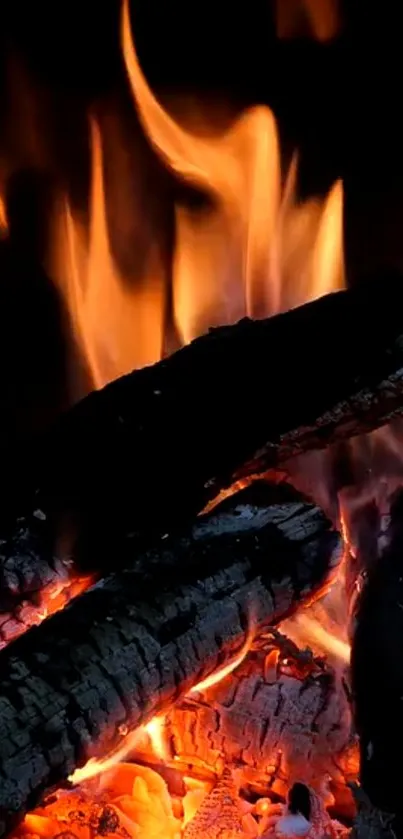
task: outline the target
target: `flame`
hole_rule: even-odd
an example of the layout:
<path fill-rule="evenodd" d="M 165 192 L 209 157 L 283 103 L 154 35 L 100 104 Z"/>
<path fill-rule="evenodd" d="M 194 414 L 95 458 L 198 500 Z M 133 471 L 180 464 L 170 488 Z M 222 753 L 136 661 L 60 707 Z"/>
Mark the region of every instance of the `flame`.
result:
<path fill-rule="evenodd" d="M 297 157 L 293 158 L 285 180 L 281 172 L 279 134 L 275 116 L 267 106 L 250 107 L 218 128 L 208 115 L 195 128 L 195 114 L 190 109 L 184 120 L 176 119 L 155 97 L 141 69 L 132 36 L 128 0 L 123 0 L 121 23 L 121 46 L 132 98 L 151 150 L 178 183 L 197 193 L 199 202 L 176 198 L 174 206 L 175 232 L 171 287 L 168 294 L 159 250 L 154 243 L 142 268 L 131 271 L 124 268 L 114 240 L 113 220 L 122 209 L 112 201 L 111 172 L 119 170 L 126 150 L 115 144 L 108 155 L 108 133 L 102 120 L 92 115 L 89 121 L 91 171 L 88 225 L 66 192 L 60 195 L 52 222 L 51 272 L 64 298 L 76 337 L 91 374 L 95 389 L 134 368 L 159 360 L 166 344 L 167 299 L 172 298 L 172 317 L 180 343 L 186 343 L 213 325 L 232 322 L 242 316 L 262 317 L 288 309 L 344 286 L 343 225 L 343 185 L 337 180 L 324 199 L 297 200 Z M 164 736 L 164 717 L 156 717 L 134 732 L 121 727 L 122 743 L 113 754 L 101 759 L 92 759 L 68 778 L 74 785 L 97 781 L 103 790 L 119 789 L 118 798 L 110 797 L 115 807 L 121 807 L 121 824 L 133 837 L 160 832 L 153 822 L 141 822 L 140 832 L 133 825 L 133 789 L 136 801 L 136 818 L 157 806 L 152 798 L 153 782 L 124 762 L 143 740 L 160 760 L 168 761 L 168 748 Z M 343 662 L 349 661 L 349 645 L 326 629 L 315 617 L 303 614 L 294 619 L 294 629 Z M 190 694 L 204 691 L 220 682 L 242 663 L 251 648 L 256 628 L 251 620 L 244 644 L 235 657 L 191 689 Z M 49 837 L 64 828 L 40 824 L 41 814 L 31 814 L 25 821 L 25 831 Z M 323 18 L 312 17 L 317 37 L 323 38 Z M 192 808 L 192 798 L 201 799 L 204 788 L 188 797 L 186 819 Z M 170 821 L 165 836 L 180 830 Z M 147 224 L 146 218 L 138 220 L 142 232 Z"/>
<path fill-rule="evenodd" d="M 155 717 L 145 726 L 145 730 L 150 739 L 152 749 L 155 754 L 164 761 L 168 761 L 170 754 L 168 750 L 164 733 L 165 716 L 161 717 Z"/>
<path fill-rule="evenodd" d="M 327 630 L 320 621 L 305 614 L 299 614 L 297 613 L 293 619 L 293 629 L 291 634 L 287 629 L 288 634 L 301 642 L 312 644 L 313 648 L 318 648 L 342 663 L 349 664 L 351 651 L 349 643 L 348 643 Z"/>
<path fill-rule="evenodd" d="M 206 208 L 202 211 L 180 206 L 176 207 L 176 246 L 173 268 L 173 304 L 177 328 L 184 343 L 215 323 L 229 322 L 242 315 L 263 316 L 314 298 L 344 285 L 342 219 L 343 192 L 341 181 L 335 184 L 324 202 L 314 201 L 300 205 L 295 201 L 296 163 L 292 164 L 283 198 L 280 191 L 281 178 L 278 130 L 273 113 L 265 106 L 252 107 L 244 112 L 223 131 L 219 132 L 207 122 L 200 133 L 192 132 L 173 119 L 157 100 L 150 89 L 139 64 L 131 32 L 128 1 L 124 0 L 122 18 L 122 49 L 129 82 L 144 130 L 154 150 L 174 176 L 198 189 L 206 199 Z M 283 275 L 291 261 L 293 269 L 293 278 Z"/>
<path fill-rule="evenodd" d="M 135 367 L 141 367 L 160 359 L 162 350 L 164 310 L 164 290 L 159 270 L 153 271 L 157 264 L 156 254 L 151 256 L 150 273 L 135 285 L 120 271 L 113 256 L 109 237 L 102 134 L 98 123 L 93 116 L 90 121 L 91 178 L 89 242 L 86 243 L 85 231 L 67 197 L 63 195 L 55 211 L 52 240 L 54 249 L 51 255 L 52 273 L 56 278 L 66 302 L 75 333 L 91 372 L 94 387 L 99 388 Z"/>
<path fill-rule="evenodd" d="M 4 199 L 0 193 L 0 238 L 4 238 L 8 231 L 8 223 L 6 207 Z"/>
<path fill-rule="evenodd" d="M 95 777 L 112 768 L 125 759 L 146 740 L 149 744 L 150 752 L 165 762 L 169 760 L 170 754 L 164 735 L 165 715 L 154 717 L 146 724 L 129 733 L 124 726 L 121 733 L 125 738 L 121 746 L 111 754 L 104 758 L 92 758 L 82 767 L 75 770 L 69 778 L 70 783 L 78 784 Z M 222 680 L 241 664 L 250 650 L 255 636 L 256 628 L 255 621 L 250 617 L 245 641 L 239 653 L 227 664 L 219 668 L 191 689 L 188 695 L 206 690 Z"/>
<path fill-rule="evenodd" d="M 121 47 L 133 101 L 151 149 L 178 182 L 196 190 L 200 199 L 196 205 L 185 198 L 174 200 L 174 250 L 170 269 L 164 268 L 160 232 L 154 224 L 142 192 L 135 213 L 136 239 L 125 218 L 133 216 L 133 205 L 127 203 L 127 159 L 134 156 L 127 142 L 111 141 L 111 120 L 89 119 L 91 168 L 88 228 L 66 193 L 61 195 L 54 212 L 51 235 L 50 272 L 64 297 L 77 341 L 91 373 L 93 386 L 97 388 L 130 370 L 159 360 L 169 342 L 168 299 L 172 308 L 170 313 L 179 341 L 185 344 L 212 326 L 232 322 L 247 314 L 253 317 L 263 317 L 302 303 L 344 286 L 343 233 L 343 183 L 336 181 L 324 200 L 297 201 L 297 159 L 292 161 L 283 192 L 278 128 L 274 114 L 266 105 L 253 106 L 218 127 L 210 110 L 208 114 L 189 106 L 185 118 L 174 118 L 155 97 L 141 69 L 132 36 L 128 0 L 123 0 L 121 23 Z M 123 249 L 127 254 L 130 234 L 134 250 L 143 250 L 148 242 L 146 258 L 131 259 L 132 267 L 122 267 L 122 256 L 114 240 L 125 238 Z M 140 160 L 137 167 L 140 186 L 142 165 Z M 171 289 L 167 289 L 168 269 L 171 274 Z"/>
<path fill-rule="evenodd" d="M 103 774 L 114 768 L 128 757 L 141 743 L 147 737 L 157 756 L 165 760 L 168 755 L 167 748 L 163 738 L 163 733 L 164 717 L 155 717 L 145 725 L 129 733 L 123 725 L 121 732 L 124 739 L 122 745 L 112 753 L 106 757 L 102 758 L 92 758 L 82 767 L 77 769 L 69 776 L 68 780 L 74 785 L 82 783 Z"/>
<path fill-rule="evenodd" d="M 230 662 L 216 670 L 192 688 L 189 692 L 191 694 L 198 692 L 203 692 L 222 681 L 227 676 L 237 668 L 244 660 L 252 646 L 256 631 L 256 626 L 254 620 L 250 618 L 248 632 L 244 644 L 239 652 Z"/>
<path fill-rule="evenodd" d="M 278 37 L 282 39 L 294 38 L 303 35 L 306 27 L 310 36 L 321 42 L 329 41 L 337 35 L 340 29 L 341 19 L 340 0 L 276 0 L 276 27 Z"/>

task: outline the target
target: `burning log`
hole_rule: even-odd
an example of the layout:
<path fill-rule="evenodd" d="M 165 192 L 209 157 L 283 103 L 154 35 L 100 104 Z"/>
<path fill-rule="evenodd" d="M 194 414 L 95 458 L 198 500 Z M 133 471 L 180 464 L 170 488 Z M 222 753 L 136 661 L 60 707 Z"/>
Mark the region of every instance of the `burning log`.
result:
<path fill-rule="evenodd" d="M 126 733 L 167 709 L 194 686 L 244 649 L 245 637 L 253 627 L 281 620 L 328 579 L 340 562 L 342 551 L 340 540 L 323 513 L 288 486 L 253 486 L 229 499 L 198 523 L 175 553 L 169 539 L 160 549 L 158 561 L 149 554 L 145 565 L 137 561 L 132 569 L 110 576 L 70 603 L 64 610 L 35 627 L 0 653 L 2 692 L 0 703 L 0 827 L 3 834 L 21 814 L 34 807 L 43 792 L 66 779 L 75 769 L 89 759 L 122 745 Z"/>
<path fill-rule="evenodd" d="M 358 794 L 359 813 L 355 830 L 356 837 L 403 837 L 403 806 L 399 766 L 403 752 L 403 676 L 401 647 L 403 634 L 403 494 L 399 492 L 391 505 L 390 523 L 387 534 L 387 545 L 380 559 L 368 569 L 365 582 L 356 606 L 355 619 L 355 631 L 352 649 L 352 680 L 355 703 L 356 726 L 360 739 L 360 780 L 362 788 Z"/>
<path fill-rule="evenodd" d="M 187 697 L 171 709 L 165 721 L 165 735 L 175 758 L 174 766 L 199 766 L 205 766 L 214 770 L 223 762 L 238 769 L 242 785 L 261 795 L 273 794 L 283 796 L 295 781 L 302 781 L 319 789 L 328 777 L 332 782 L 334 794 L 337 800 L 339 788 L 344 788 L 342 807 L 345 811 L 350 798 L 349 816 L 353 814 L 351 796 L 346 795 L 345 787 L 350 780 L 349 757 L 355 742 L 352 727 L 350 704 L 340 675 L 309 658 L 301 651 L 299 661 L 281 660 L 279 648 L 274 647 L 270 652 L 251 652 L 240 667 L 220 683 L 202 692 Z"/>
<path fill-rule="evenodd" d="M 215 329 L 163 361 L 132 373 L 89 395 L 60 420 L 41 446 L 38 442 L 31 458 L 33 482 L 38 490 L 36 501 L 47 512 L 71 510 L 78 512 L 93 534 L 98 534 L 97 561 L 109 560 L 111 532 L 115 549 L 117 534 L 129 531 L 142 545 L 191 519 L 238 476 L 263 472 L 290 457 L 375 428 L 403 411 L 403 354 L 401 312 L 402 285 L 401 278 L 327 296 L 286 313 L 262 321 L 243 320 L 235 325 Z M 326 376 L 317 361 L 320 356 L 326 359 Z M 335 340 L 335 326 L 343 331 L 342 341 Z"/>
<path fill-rule="evenodd" d="M 54 556 L 48 533 L 44 536 L 44 524 L 41 514 L 37 510 L 29 520 L 25 518 L 16 520 L 13 539 L 0 541 L 0 649 L 5 646 L 32 626 L 39 623 L 48 615 L 62 608 L 74 597 L 90 585 L 91 578 L 76 575 L 71 561 L 63 561 Z"/>

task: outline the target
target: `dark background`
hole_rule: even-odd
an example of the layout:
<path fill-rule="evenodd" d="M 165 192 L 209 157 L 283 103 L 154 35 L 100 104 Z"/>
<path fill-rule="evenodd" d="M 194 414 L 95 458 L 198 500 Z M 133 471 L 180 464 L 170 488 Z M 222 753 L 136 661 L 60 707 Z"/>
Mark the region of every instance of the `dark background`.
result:
<path fill-rule="evenodd" d="M 135 0 L 132 5 L 137 51 L 150 83 L 158 91 L 189 92 L 229 99 L 239 107 L 253 103 L 269 103 L 279 122 L 284 149 L 299 148 L 301 155 L 300 194 L 324 192 L 338 176 L 344 179 L 347 271 L 350 283 L 387 266 L 403 268 L 403 204 L 402 37 L 402 13 L 399 1 L 380 4 L 341 2 L 338 36 L 324 44 L 310 38 L 278 39 L 273 4 L 268 0 L 253 0 L 240 4 L 220 0 L 191 3 L 157 0 Z M 115 0 L 75 0 L 57 2 L 7 2 L 1 12 L 0 123 L 0 175 L 3 179 L 13 173 L 8 189 L 11 241 L 0 245 L 0 396 L 3 408 L 0 419 L 0 447 L 44 426 L 54 414 L 66 405 L 65 316 L 41 269 L 41 219 L 55 173 L 65 177 L 73 194 L 84 187 L 88 160 L 86 115 L 90 106 L 111 96 L 130 103 L 119 48 L 119 3 Z"/>

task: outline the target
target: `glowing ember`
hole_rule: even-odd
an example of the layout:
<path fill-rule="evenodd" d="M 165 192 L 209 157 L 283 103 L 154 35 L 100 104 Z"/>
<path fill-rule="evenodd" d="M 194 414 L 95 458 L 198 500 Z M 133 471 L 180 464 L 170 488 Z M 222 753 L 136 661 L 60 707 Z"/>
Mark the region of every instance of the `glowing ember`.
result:
<path fill-rule="evenodd" d="M 83 767 L 76 769 L 74 773 L 69 777 L 69 781 L 73 784 L 78 784 L 96 777 L 112 769 L 123 761 L 146 739 L 156 754 L 164 760 L 166 756 L 166 749 L 163 737 L 163 718 L 155 718 L 146 725 L 129 733 L 125 728 L 122 732 L 123 742 L 121 747 L 105 758 L 99 759 L 93 758 L 88 761 Z"/>
<path fill-rule="evenodd" d="M 166 784 L 159 774 L 150 769 L 132 764 L 123 763 L 117 768 L 102 775 L 102 784 L 84 786 L 77 792 L 61 792 L 44 808 L 40 808 L 27 816 L 15 835 L 21 837 L 30 834 L 48 839 L 49 837 L 62 835 L 77 839 L 90 839 L 98 835 L 105 836 L 136 837 L 136 839 L 149 839 L 155 837 L 162 839 L 179 839 L 181 831 L 181 822 L 174 816 L 172 802 Z"/>
<path fill-rule="evenodd" d="M 68 778 L 73 784 L 77 784 L 101 774 L 126 758 L 146 740 L 149 744 L 152 753 L 164 761 L 168 760 L 170 755 L 164 737 L 164 731 L 165 717 L 154 717 L 149 723 L 133 732 L 121 731 L 124 738 L 122 746 L 106 758 L 98 759 L 94 758 L 89 760 L 85 766 L 78 769 Z M 245 642 L 240 651 L 228 664 L 218 669 L 191 689 L 190 694 L 203 691 L 217 684 L 237 668 L 243 661 L 251 648 L 255 633 L 255 623 L 251 618 Z"/>
<path fill-rule="evenodd" d="M 111 219 L 115 214 L 124 226 L 122 205 L 118 214 L 112 198 L 114 178 L 122 185 L 128 148 L 115 138 L 100 116 L 90 115 L 91 180 L 88 230 L 83 223 L 83 217 L 67 195 L 61 194 L 54 212 L 50 259 L 53 277 L 66 302 L 77 341 L 87 361 L 96 388 L 130 370 L 158 360 L 166 347 L 166 320 L 168 296 L 172 304 L 175 333 L 184 344 L 213 325 L 233 322 L 246 314 L 261 317 L 288 309 L 344 286 L 342 217 L 343 189 L 341 181 L 335 183 L 324 200 L 314 199 L 300 203 L 297 199 L 297 162 L 294 156 L 282 189 L 279 135 L 275 117 L 267 106 L 253 106 L 218 127 L 210 115 L 191 107 L 179 120 L 156 99 L 141 69 L 132 36 L 128 0 L 122 0 L 121 47 L 131 93 L 144 132 L 154 152 L 177 182 L 193 187 L 203 200 L 203 208 L 178 200 L 174 205 L 175 249 L 169 272 L 173 284 L 167 295 L 167 270 L 153 221 L 140 215 L 133 222 L 147 246 L 134 268 L 123 267 L 112 246 Z M 267 800 L 254 810 L 239 794 L 232 769 L 225 767 L 217 784 L 185 776 L 183 796 L 171 794 L 163 777 L 153 769 L 126 762 L 141 746 L 151 759 L 167 764 L 169 757 L 164 718 L 155 718 L 138 731 L 121 730 L 122 744 L 113 755 L 91 760 L 68 779 L 77 789 L 59 792 L 48 804 L 25 817 L 14 837 L 90 839 L 98 835 L 139 839 L 211 836 L 229 839 L 246 833 L 255 837 L 279 821 L 279 808 Z M 349 659 L 348 643 L 313 614 L 304 613 L 291 623 L 293 633 L 346 664 Z M 251 620 L 245 643 L 233 660 L 191 689 L 191 697 L 217 686 L 245 661 L 254 641 L 254 626 Z M 87 578 L 70 581 L 68 587 L 50 593 L 41 611 L 41 618 L 59 609 L 91 583 Z M 318 16 L 309 2 L 304 3 L 317 39 L 324 40 L 336 29 L 329 2 Z M 276 652 L 266 659 L 265 680 L 275 678 L 280 656 Z M 0 233 L 8 228 L 4 205 L 0 199 Z M 330 832 L 330 820 L 323 815 Z"/>
<path fill-rule="evenodd" d="M 327 631 L 323 625 L 317 620 L 303 613 L 297 615 L 290 621 L 291 627 L 291 632 L 289 626 L 286 628 L 290 635 L 300 642 L 313 646 L 314 650 L 318 648 L 329 655 L 334 657 L 344 664 L 349 664 L 350 660 L 350 644 L 344 641 Z"/>
<path fill-rule="evenodd" d="M 4 614 L 0 616 L 0 650 L 25 632 L 32 626 L 40 624 L 44 619 L 61 610 L 73 599 L 90 587 L 94 580 L 92 576 L 81 576 L 67 570 L 64 574 L 43 587 L 39 593 L 40 602 L 37 606 L 24 599 L 12 614 Z"/>
<path fill-rule="evenodd" d="M 240 795 L 232 772 L 226 767 L 212 788 L 202 782 L 186 779 L 182 795 L 172 796 L 163 778 L 152 769 L 135 764 L 123 763 L 102 775 L 99 781 L 83 784 L 79 790 L 59 792 L 44 806 L 27 815 L 13 835 L 13 839 L 26 839 L 29 835 L 46 839 L 61 837 L 68 839 L 93 839 L 97 836 L 107 836 L 138 839 L 171 839 L 207 837 L 214 839 L 232 839 L 237 836 L 287 835 L 287 826 L 295 822 L 295 816 L 305 820 L 309 831 L 306 835 L 312 839 L 322 839 L 324 827 L 328 837 L 342 835 L 342 827 L 331 820 L 319 795 L 305 786 L 310 803 L 308 818 L 298 811 L 293 818 L 288 807 L 273 803 L 268 798 L 259 798 L 255 804 L 250 804 Z"/>
<path fill-rule="evenodd" d="M 234 657 L 234 659 L 224 666 L 218 669 L 191 689 L 190 694 L 204 691 L 217 684 L 236 669 L 243 661 L 246 657 L 252 646 L 256 629 L 254 621 L 250 620 L 247 636 L 245 642 L 237 656 Z"/>

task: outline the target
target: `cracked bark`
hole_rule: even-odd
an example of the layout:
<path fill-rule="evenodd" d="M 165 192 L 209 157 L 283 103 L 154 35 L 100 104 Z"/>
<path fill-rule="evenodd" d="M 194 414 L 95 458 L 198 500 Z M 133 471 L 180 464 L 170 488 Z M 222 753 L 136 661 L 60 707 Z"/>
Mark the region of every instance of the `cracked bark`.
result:
<path fill-rule="evenodd" d="M 63 607 L 89 584 L 91 578 L 80 576 L 69 559 L 62 560 L 54 555 L 47 528 L 40 511 L 36 511 L 29 519 L 24 518 L 16 520 L 12 538 L 0 540 L 0 650 L 32 626 L 41 623 L 45 616 Z"/>
<path fill-rule="evenodd" d="M 293 456 L 375 428 L 403 411 L 403 373 L 402 284 L 386 277 L 381 282 L 327 296 L 289 312 L 263 321 L 244 320 L 235 325 L 215 329 L 161 362 L 128 375 L 89 396 L 67 413 L 44 439 L 31 448 L 31 483 L 45 512 L 73 510 L 93 535 L 98 533 L 97 557 L 107 557 L 112 538 L 129 531 L 144 543 L 191 520 L 223 488 L 242 475 L 265 471 Z M 317 361 L 320 354 L 326 358 L 326 376 Z M 343 340 L 337 340 L 338 326 Z"/>
<path fill-rule="evenodd" d="M 241 666 L 224 680 L 200 694 L 189 696 L 172 708 L 166 720 L 166 738 L 176 759 L 175 766 L 195 765 L 216 769 L 222 759 L 226 765 L 238 768 L 242 785 L 261 795 L 271 792 L 284 797 L 295 781 L 301 781 L 316 788 L 324 783 L 326 776 L 330 777 L 338 814 L 353 817 L 352 795 L 347 791 L 347 782 L 356 776 L 351 770 L 352 754 L 356 749 L 352 726 L 350 704 L 340 680 L 332 670 L 300 674 L 290 667 L 280 663 L 266 671 L 264 655 L 251 652 Z"/>
<path fill-rule="evenodd" d="M 36 805 L 42 793 L 61 782 L 91 756 L 106 753 L 122 741 L 122 725 L 131 730 L 169 707 L 199 681 L 229 659 L 241 648 L 251 619 L 258 625 L 280 621 L 333 574 L 343 554 L 340 539 L 323 513 L 288 486 L 258 486 L 248 488 L 224 503 L 203 519 L 197 521 L 178 554 L 171 539 L 163 540 L 158 555 L 149 555 L 147 563 L 106 578 L 54 616 L 35 627 L 0 653 L 2 688 L 0 706 L 0 833 L 6 832 L 17 818 Z"/>

